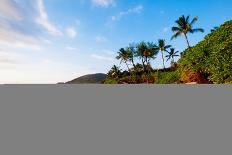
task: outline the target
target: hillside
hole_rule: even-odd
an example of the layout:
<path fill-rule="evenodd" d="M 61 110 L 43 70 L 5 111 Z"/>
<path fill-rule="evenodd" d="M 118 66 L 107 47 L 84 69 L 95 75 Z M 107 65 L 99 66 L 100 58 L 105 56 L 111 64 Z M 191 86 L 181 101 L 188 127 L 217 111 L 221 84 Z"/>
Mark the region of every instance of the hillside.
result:
<path fill-rule="evenodd" d="M 228 21 L 222 25 L 215 31 L 206 36 L 204 40 L 200 42 L 195 46 L 190 49 L 184 51 L 182 56 L 178 63 L 178 70 L 181 75 L 181 80 L 185 82 L 195 82 L 198 80 L 207 80 L 211 83 L 221 84 L 228 83 L 232 83 L 232 21 Z"/>
<path fill-rule="evenodd" d="M 93 74 L 85 75 L 81 77 L 75 79 L 64 84 L 99 84 L 103 83 L 103 82 L 106 78 L 106 74 L 99 73 L 97 74 Z"/>

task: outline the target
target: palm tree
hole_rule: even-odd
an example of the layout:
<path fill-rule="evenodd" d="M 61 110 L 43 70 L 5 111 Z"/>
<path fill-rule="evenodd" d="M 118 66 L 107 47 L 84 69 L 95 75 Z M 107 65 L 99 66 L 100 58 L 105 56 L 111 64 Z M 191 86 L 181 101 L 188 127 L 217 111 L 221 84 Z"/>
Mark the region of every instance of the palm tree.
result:
<path fill-rule="evenodd" d="M 142 43 L 138 44 L 137 49 L 137 55 L 135 55 L 141 59 L 144 70 L 146 72 L 148 71 L 148 67 L 150 63 L 151 60 L 156 58 L 156 54 L 157 55 L 159 51 L 157 46 L 155 44 L 148 42 L 149 43 L 141 42 Z"/>
<path fill-rule="evenodd" d="M 174 58 L 180 56 L 178 55 L 179 51 L 175 51 L 175 50 L 176 49 L 172 48 L 171 47 L 170 52 L 168 50 L 168 55 L 166 55 L 167 61 L 168 62 L 171 58 L 171 64 L 174 64 Z"/>
<path fill-rule="evenodd" d="M 130 55 L 131 57 L 130 51 L 129 53 L 126 49 L 122 48 L 118 51 L 118 56 L 116 58 L 117 60 L 121 60 L 121 64 L 123 61 L 125 63 L 127 67 L 129 72 L 130 72 L 130 68 L 129 67 L 128 62 L 130 59 Z"/>
<path fill-rule="evenodd" d="M 119 77 L 121 74 L 121 69 L 115 65 L 114 65 L 108 73 L 107 76 L 116 78 L 120 78 Z"/>
<path fill-rule="evenodd" d="M 171 40 L 180 36 L 183 34 L 184 35 L 187 42 L 188 48 L 190 48 L 190 45 L 187 34 L 190 33 L 200 32 L 204 32 L 204 29 L 200 28 L 193 28 L 193 25 L 198 21 L 198 17 L 194 17 L 192 21 L 190 23 L 189 20 L 190 16 L 185 17 L 184 15 L 178 19 L 175 23 L 178 25 L 173 27 L 172 26 L 172 30 L 175 34 L 172 36 Z"/>
<path fill-rule="evenodd" d="M 137 50 L 136 57 L 140 57 L 138 58 L 141 59 L 143 68 L 145 72 L 145 60 L 144 51 L 146 51 L 147 47 L 145 42 L 142 42 L 137 45 Z"/>
<path fill-rule="evenodd" d="M 164 57 L 164 52 L 168 52 L 168 49 L 171 48 L 171 45 L 166 45 L 165 40 L 161 39 L 159 39 L 158 42 L 158 46 L 159 50 L 162 54 L 163 66 L 165 70 L 165 65 L 164 60 L 165 62 Z"/>
<path fill-rule="evenodd" d="M 136 50 L 134 45 L 130 44 L 129 47 L 128 47 L 125 49 L 128 54 L 129 58 L 128 60 L 132 63 L 132 64 L 135 69 L 136 64 L 135 66 L 135 60 Z"/>

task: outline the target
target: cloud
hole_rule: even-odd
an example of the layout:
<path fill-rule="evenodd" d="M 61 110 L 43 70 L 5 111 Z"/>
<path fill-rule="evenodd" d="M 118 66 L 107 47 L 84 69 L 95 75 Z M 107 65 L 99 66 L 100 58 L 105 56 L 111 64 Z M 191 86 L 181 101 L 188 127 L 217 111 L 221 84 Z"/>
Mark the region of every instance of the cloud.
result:
<path fill-rule="evenodd" d="M 76 37 L 77 33 L 74 27 L 69 27 L 66 29 L 66 33 L 68 37 L 72 38 L 72 39 Z"/>
<path fill-rule="evenodd" d="M 95 6 L 102 7 L 106 7 L 104 8 L 111 6 L 115 5 L 115 3 L 116 5 L 115 0 L 91 0 L 92 4 Z"/>
<path fill-rule="evenodd" d="M 62 33 L 55 25 L 50 22 L 46 11 L 44 5 L 43 0 L 36 0 L 37 7 L 38 11 L 38 16 L 36 20 L 37 23 L 40 24 L 43 28 L 47 30 L 49 34 L 56 36 L 61 36 L 62 34 Z"/>
<path fill-rule="evenodd" d="M 73 47 L 66 47 L 66 50 L 71 50 L 69 51 L 77 50 L 77 48 Z"/>
<path fill-rule="evenodd" d="M 5 17 L 3 18 L 10 19 L 21 20 L 22 18 L 21 12 L 20 12 L 18 7 L 17 9 L 17 3 L 15 1 L 9 0 L 1 0 L 0 11 L 0 16 Z"/>
<path fill-rule="evenodd" d="M 106 56 L 95 54 L 91 54 L 90 56 L 95 59 L 100 60 L 108 61 L 113 62 L 114 60 L 112 57 Z"/>
<path fill-rule="evenodd" d="M 4 50 L 0 50 L 0 64 L 17 64 L 21 62 L 22 57 L 15 53 L 3 51 Z"/>
<path fill-rule="evenodd" d="M 145 8 L 141 5 L 138 5 L 134 7 L 127 10 L 128 11 L 123 11 L 116 15 L 112 16 L 111 17 L 111 21 L 113 22 L 118 21 L 125 16 L 132 14 L 140 14 L 144 9 Z"/>
<path fill-rule="evenodd" d="M 96 36 L 95 39 L 96 42 L 100 43 L 107 42 L 108 41 L 106 37 L 102 36 Z"/>
<path fill-rule="evenodd" d="M 36 49 L 38 50 L 40 47 L 40 43 L 42 43 L 44 39 L 44 32 L 45 32 L 51 35 L 56 36 L 62 35 L 62 32 L 58 29 L 56 25 L 52 24 L 48 17 L 48 15 L 44 6 L 43 0 L 1 0 L 0 11 L 0 43 L 11 45 L 13 47 Z"/>
<path fill-rule="evenodd" d="M 2 25 L 0 25 L 0 43 L 5 45 L 10 46 L 17 48 L 27 48 L 35 50 L 40 50 L 41 48 L 38 44 L 38 38 L 28 35 L 24 34 L 21 32 L 11 28 L 5 27 Z"/>

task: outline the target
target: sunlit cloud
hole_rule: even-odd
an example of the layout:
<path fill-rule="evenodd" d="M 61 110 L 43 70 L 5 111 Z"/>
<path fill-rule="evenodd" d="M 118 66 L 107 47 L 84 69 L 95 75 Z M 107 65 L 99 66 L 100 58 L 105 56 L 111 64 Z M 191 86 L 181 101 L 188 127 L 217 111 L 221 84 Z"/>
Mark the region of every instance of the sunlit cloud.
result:
<path fill-rule="evenodd" d="M 36 0 L 37 7 L 38 11 L 38 15 L 39 14 L 36 20 L 37 23 L 41 25 L 44 29 L 46 29 L 49 34 L 56 36 L 61 36 L 62 34 L 62 33 L 55 25 L 50 22 L 47 14 L 46 9 L 45 9 L 43 0 Z"/>
<path fill-rule="evenodd" d="M 127 10 L 128 11 L 123 11 L 118 14 L 114 16 L 111 16 L 111 21 L 114 21 L 112 22 L 117 21 L 118 21 L 125 16 L 132 14 L 140 14 L 144 9 L 145 8 L 141 5 L 138 5 L 134 7 Z"/>
<path fill-rule="evenodd" d="M 116 4 L 116 0 L 91 0 L 92 4 L 95 6 L 104 7 L 108 7 Z"/>
<path fill-rule="evenodd" d="M 77 36 L 77 33 L 74 27 L 69 27 L 66 29 L 66 33 L 68 37 L 73 39 L 74 38 Z"/>
<path fill-rule="evenodd" d="M 18 7 L 17 8 L 17 3 L 13 0 L 1 0 L 0 11 L 0 17 L 2 16 L 4 18 L 8 19 L 21 20 L 23 18 L 21 13 Z"/>

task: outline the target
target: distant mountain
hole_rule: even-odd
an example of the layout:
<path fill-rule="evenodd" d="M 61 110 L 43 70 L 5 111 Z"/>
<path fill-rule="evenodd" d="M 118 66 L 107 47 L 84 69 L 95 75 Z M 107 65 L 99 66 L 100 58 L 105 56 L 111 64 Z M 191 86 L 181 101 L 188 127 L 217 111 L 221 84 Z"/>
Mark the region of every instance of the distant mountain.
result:
<path fill-rule="evenodd" d="M 102 73 L 96 73 L 98 74 L 93 74 L 85 75 L 73 80 L 66 83 L 64 84 L 99 84 L 103 83 L 103 82 L 106 78 L 107 75 Z"/>

